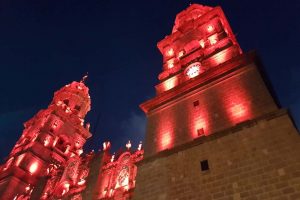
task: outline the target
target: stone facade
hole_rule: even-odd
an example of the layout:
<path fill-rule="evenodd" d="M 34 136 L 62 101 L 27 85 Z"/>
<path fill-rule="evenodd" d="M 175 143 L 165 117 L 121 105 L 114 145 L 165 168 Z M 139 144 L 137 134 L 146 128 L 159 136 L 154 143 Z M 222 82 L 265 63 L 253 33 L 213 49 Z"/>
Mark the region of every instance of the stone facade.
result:
<path fill-rule="evenodd" d="M 298 133 L 295 128 L 288 113 L 284 110 L 280 110 L 270 115 L 266 115 L 259 119 L 248 122 L 214 134 L 206 137 L 203 137 L 191 142 L 160 153 L 141 162 L 138 167 L 137 187 L 134 196 L 133 200 L 143 199 L 152 200 L 185 200 L 200 199 L 211 200 L 215 199 L 222 200 L 237 200 L 242 199 L 249 200 L 272 199 L 284 200 L 286 199 L 293 200 L 300 199 L 300 141 Z M 209 169 L 205 171 L 201 170 L 200 161 L 208 160 Z"/>
<path fill-rule="evenodd" d="M 47 182 L 41 180 L 50 174 L 53 170 L 66 165 L 70 159 L 79 159 L 80 154 L 84 151 L 82 149 L 84 142 L 92 135 L 89 131 L 89 123 L 84 124 L 84 118 L 90 109 L 90 98 L 88 92 L 89 90 L 83 82 L 74 82 L 63 87 L 55 93 L 52 101 L 47 109 L 41 110 L 31 119 L 24 124 L 24 130 L 21 136 L 12 150 L 5 163 L 0 166 L 0 191 L 1 199 L 7 200 L 12 199 L 29 199 L 35 187 L 41 187 L 41 183 L 45 184 Z M 70 177 L 72 180 L 74 177 Z"/>
<path fill-rule="evenodd" d="M 109 199 L 124 200 L 131 198 L 135 187 L 135 181 L 137 170 L 135 163 L 143 159 L 143 151 L 141 142 L 136 150 L 131 150 L 131 145 L 130 140 L 126 145 L 126 150 L 121 150 L 116 154 L 110 154 L 110 142 L 103 142 L 103 148 L 96 152 L 93 151 L 87 154 L 83 154 L 82 148 L 85 142 L 91 135 L 89 131 L 89 123 L 84 123 L 84 117 L 90 109 L 90 103 L 89 88 L 85 85 L 83 81 L 79 82 L 74 81 L 55 92 L 54 97 L 48 108 L 37 113 L 32 119 L 25 123 L 25 128 L 20 138 L 3 165 L 0 165 L 0 199 L 3 200 L 53 200 L 57 199 L 66 200 L 98 199 L 105 200 Z"/>
<path fill-rule="evenodd" d="M 266 84 L 266 80 L 263 76 L 262 67 L 254 52 L 242 53 L 226 19 L 221 9 L 202 6 L 194 4 L 177 15 L 172 33 L 157 44 L 163 56 L 163 71 L 159 76 L 160 83 L 156 87 L 157 92 L 156 96 L 140 105 L 147 117 L 147 128 L 145 146 L 145 159 L 138 163 L 137 185 L 133 198 L 135 200 L 190 200 L 194 199 L 209 200 L 259 200 L 264 199 L 275 200 L 295 200 L 300 199 L 300 138 L 291 118 L 286 110 L 279 109 Z"/>
<path fill-rule="evenodd" d="M 243 53 L 221 8 L 194 4 L 178 14 L 171 34 L 157 44 L 163 55 L 163 70 L 158 77 L 160 82 L 155 86 L 157 95 L 140 106 L 147 115 L 147 128 L 145 149 L 139 144 L 137 150 L 131 150 L 130 140 L 126 145 L 126 149 L 114 154 L 110 154 L 110 142 L 104 142 L 101 150 L 82 155 L 84 142 L 90 137 L 89 124 L 84 122 L 84 117 L 90 109 L 90 97 L 84 80 L 67 85 L 55 93 L 53 100 L 47 109 L 41 111 L 32 119 L 25 123 L 25 128 L 22 135 L 4 164 L 0 166 L 0 198 L 6 200 L 53 199 L 70 200 L 129 200 L 243 200 L 300 200 L 300 140 L 299 135 L 287 110 L 279 108 L 266 84 L 266 80 L 261 72 L 262 67 L 254 52 Z"/>
<path fill-rule="evenodd" d="M 181 91 L 175 90 L 174 93 L 179 93 L 178 97 L 170 100 L 161 106 L 150 111 L 147 115 L 147 130 L 145 148 L 145 156 L 151 155 L 162 150 L 184 143 L 198 137 L 197 130 L 202 127 L 205 136 L 232 126 L 246 120 L 252 119 L 256 117 L 276 110 L 277 106 L 267 89 L 255 63 L 255 62 L 234 68 L 232 72 L 219 75 L 217 79 L 201 84 L 196 84 L 196 87 L 190 92 L 181 95 Z M 167 133 L 169 138 L 168 144 L 164 145 L 164 138 Z M 234 110 L 235 106 L 239 106 L 242 111 Z M 219 66 L 222 68 L 227 66 Z"/>

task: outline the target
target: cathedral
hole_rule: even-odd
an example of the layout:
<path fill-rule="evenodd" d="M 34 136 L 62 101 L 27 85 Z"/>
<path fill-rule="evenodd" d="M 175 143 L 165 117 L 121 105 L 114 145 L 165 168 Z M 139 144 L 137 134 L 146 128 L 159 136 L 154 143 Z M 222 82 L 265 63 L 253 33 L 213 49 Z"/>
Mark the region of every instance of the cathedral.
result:
<path fill-rule="evenodd" d="M 90 124 L 84 120 L 91 106 L 91 98 L 84 78 L 78 82 L 74 81 L 54 93 L 53 99 L 47 108 L 39 111 L 35 116 L 24 124 L 24 131 L 0 168 L 0 200 L 129 200 L 258 200 L 262 199 L 275 200 L 300 200 L 300 141 L 299 134 L 288 111 L 279 107 L 264 73 L 260 60 L 254 51 L 243 52 L 221 8 L 192 4 L 188 8 L 177 14 L 171 34 L 156 44 L 163 57 L 162 72 L 158 75 L 159 83 L 155 86 L 156 96 L 140 105 L 147 118 L 146 137 L 144 142 L 133 148 L 129 140 L 123 151 L 114 154 L 110 153 L 111 143 L 106 140 L 98 152 L 83 153 L 84 143 L 92 136 L 89 130 Z"/>

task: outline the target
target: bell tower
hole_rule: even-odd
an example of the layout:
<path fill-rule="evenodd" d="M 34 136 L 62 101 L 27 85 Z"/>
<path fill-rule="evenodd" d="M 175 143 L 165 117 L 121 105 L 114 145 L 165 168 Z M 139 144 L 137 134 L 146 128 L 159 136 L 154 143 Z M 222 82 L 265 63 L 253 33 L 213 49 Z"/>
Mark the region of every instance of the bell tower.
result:
<path fill-rule="evenodd" d="M 254 53 L 243 53 L 221 8 L 216 8 L 194 4 L 179 13 L 176 18 L 172 33 L 156 44 L 163 56 L 163 71 L 158 75 L 159 83 L 155 86 L 157 95 L 140 106 L 147 115 L 147 128 L 145 148 L 145 157 L 149 156 L 164 150 L 169 149 L 200 137 L 205 137 L 245 121 L 250 120 L 277 109 L 276 105 L 266 87 L 257 67 L 257 60 Z"/>
<path fill-rule="evenodd" d="M 271 199 L 275 197 L 279 199 L 299 199 L 299 186 L 300 140 L 299 135 L 287 111 L 278 107 L 267 88 L 260 63 L 254 52 L 243 53 L 235 37 L 221 8 L 217 7 L 210 7 L 194 4 L 178 14 L 171 34 L 167 36 L 158 43 L 158 47 L 163 56 L 163 68 L 158 77 L 159 82 L 156 86 L 156 96 L 140 105 L 147 117 L 146 135 L 144 144 L 144 159 L 137 164 L 138 168 L 135 193 L 132 199 L 136 200 L 203 199 L 207 200 L 220 199 Z"/>
<path fill-rule="evenodd" d="M 89 124 L 84 123 L 85 116 L 90 109 L 90 97 L 88 93 L 88 89 L 83 82 L 74 82 L 65 86 L 56 92 L 52 101 L 48 108 L 40 111 L 31 119 L 24 124 L 25 128 L 20 138 L 9 155 L 5 164 L 0 167 L 0 189 L 1 199 L 26 199 L 30 197 L 32 191 L 40 180 L 48 175 L 51 171 L 64 165 L 71 158 L 78 158 L 82 152 L 82 148 L 87 139 L 92 136 L 89 130 Z M 40 185 L 38 187 L 44 187 Z"/>

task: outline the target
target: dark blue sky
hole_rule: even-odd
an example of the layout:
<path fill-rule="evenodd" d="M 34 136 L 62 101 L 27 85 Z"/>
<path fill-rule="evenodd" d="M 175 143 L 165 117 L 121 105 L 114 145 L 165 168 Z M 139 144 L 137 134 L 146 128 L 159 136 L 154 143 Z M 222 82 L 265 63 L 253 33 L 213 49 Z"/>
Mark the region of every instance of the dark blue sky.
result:
<path fill-rule="evenodd" d="M 22 1 L 0 0 L 0 65 L 1 69 L 0 88 L 1 93 L 0 104 L 0 159 L 4 158 L 9 152 L 21 134 L 23 127 L 22 123 L 30 119 L 39 109 L 46 108 L 50 102 L 55 91 L 74 80 L 80 80 L 85 73 L 89 72 L 88 84 L 92 100 L 92 110 L 89 114 L 87 119 L 92 125 L 93 136 L 87 144 L 87 149 L 98 149 L 102 144 L 103 140 L 111 140 L 115 148 L 121 147 L 129 139 L 134 140 L 135 146 L 144 136 L 145 117 L 137 105 L 155 95 L 154 86 L 157 82 L 157 76 L 161 69 L 162 58 L 155 44 L 171 32 L 176 14 L 187 7 L 191 1 L 179 0 L 124 1 L 94 0 L 70 0 L 66 1 L 58 0 L 32 0 Z M 243 50 L 247 51 L 255 49 L 259 52 L 270 80 L 281 105 L 291 110 L 296 122 L 300 126 L 300 67 L 298 62 L 300 50 L 300 4 L 298 0 L 282 1 L 277 0 L 269 1 L 254 0 L 248 1 L 229 0 L 225 1 L 192 1 L 192 3 L 199 3 L 212 6 L 221 5 Z"/>

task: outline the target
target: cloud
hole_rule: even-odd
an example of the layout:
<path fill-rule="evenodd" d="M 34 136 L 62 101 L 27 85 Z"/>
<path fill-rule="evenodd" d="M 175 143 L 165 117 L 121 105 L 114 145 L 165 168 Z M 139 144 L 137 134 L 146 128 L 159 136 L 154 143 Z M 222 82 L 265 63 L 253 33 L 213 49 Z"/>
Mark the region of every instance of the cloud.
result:
<path fill-rule="evenodd" d="M 123 138 L 128 140 L 129 139 L 135 142 L 143 141 L 145 135 L 146 119 L 143 113 L 139 114 L 132 112 L 131 113 L 128 118 L 121 123 L 121 130 L 123 131 L 122 135 L 124 136 Z"/>

